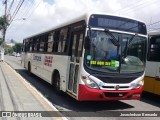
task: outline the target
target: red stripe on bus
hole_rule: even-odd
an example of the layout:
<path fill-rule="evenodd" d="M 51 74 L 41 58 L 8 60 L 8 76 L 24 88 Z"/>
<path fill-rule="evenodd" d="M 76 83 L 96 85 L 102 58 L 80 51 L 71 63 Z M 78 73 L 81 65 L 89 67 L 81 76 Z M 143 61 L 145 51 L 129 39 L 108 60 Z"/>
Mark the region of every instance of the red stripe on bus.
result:
<path fill-rule="evenodd" d="M 79 87 L 78 100 L 81 101 L 100 101 L 115 100 L 123 100 L 136 99 L 140 99 L 142 93 L 143 87 L 142 85 L 140 88 L 132 90 L 106 90 L 94 89 L 90 88 L 85 85 L 80 84 Z M 108 92 L 110 96 L 107 96 Z M 116 96 L 117 95 L 119 96 Z M 123 96 L 120 96 L 121 95 Z"/>

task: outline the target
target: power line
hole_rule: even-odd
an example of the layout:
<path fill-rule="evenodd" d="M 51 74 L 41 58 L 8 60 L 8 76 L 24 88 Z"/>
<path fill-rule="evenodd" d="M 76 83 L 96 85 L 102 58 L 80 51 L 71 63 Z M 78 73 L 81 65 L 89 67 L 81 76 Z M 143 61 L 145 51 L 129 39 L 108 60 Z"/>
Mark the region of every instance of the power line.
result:
<path fill-rule="evenodd" d="M 138 4 L 132 5 L 134 4 L 127 5 L 127 7 L 122 8 L 115 11 L 112 12 L 114 13 L 125 10 L 126 9 L 130 9 L 132 7 L 136 7 L 140 5 L 145 3 L 146 1 L 140 4 Z M 138 2 L 139 3 L 142 1 Z"/>
<path fill-rule="evenodd" d="M 43 0 L 41 0 L 37 5 L 35 8 L 28 17 L 27 20 L 29 18 L 38 7 Z"/>
<path fill-rule="evenodd" d="M 21 26 L 23 26 L 24 23 L 27 22 L 27 21 L 30 16 L 31 18 L 31 16 L 33 13 L 38 7 L 43 0 L 41 0 L 37 5 L 35 8 L 36 9 L 33 9 L 28 17 L 26 17 L 27 20 L 24 21 Z M 14 27 L 14 29 L 15 29 L 15 28 Z"/>
<path fill-rule="evenodd" d="M 15 17 L 19 11 L 24 1 L 24 0 L 22 0 L 22 2 L 21 3 L 19 2 L 19 4 L 17 5 L 17 9 L 15 11 L 11 19 L 11 18 L 10 25 Z M 19 5 L 19 6 L 18 6 Z"/>
<path fill-rule="evenodd" d="M 12 0 L 12 1 L 9 8 L 7 13 L 9 14 L 12 8 L 14 1 L 15 0 Z"/>
<path fill-rule="evenodd" d="M 156 0 L 153 2 L 152 0 L 150 4 L 150 2 L 146 2 L 139 5 L 133 7 L 132 9 L 134 9 L 140 6 L 142 7 L 140 7 L 141 9 L 145 7 L 149 4 L 150 5 L 157 2 L 160 2 Z M 122 13 L 128 13 L 133 12 L 133 10 L 132 12 L 130 8 L 129 10 L 126 10 Z M 145 3 L 146 3 L 146 4 L 145 5 Z M 142 5 L 144 6 L 141 6 Z"/>
<path fill-rule="evenodd" d="M 22 18 L 27 18 L 27 17 L 32 9 L 34 5 L 34 0 L 29 0 L 31 1 L 26 1 L 28 2 L 24 1 L 26 2 L 24 7 L 22 7 L 24 8 L 20 10 L 23 12 L 19 12 L 21 13 L 17 15 L 17 18 L 21 19 Z M 14 23 L 13 25 L 12 23 L 9 27 L 9 29 L 13 28 Z M 25 21 L 23 21 L 22 25 L 23 25 Z M 17 22 L 22 22 L 20 20 Z M 14 29 L 16 28 L 15 26 Z"/>
<path fill-rule="evenodd" d="M 18 4 L 17 5 L 16 7 L 15 5 L 15 9 L 12 16 L 14 16 L 21 2 L 21 0 L 20 0 Z"/>
<path fill-rule="evenodd" d="M 19 15 L 16 17 L 21 18 L 25 17 L 26 18 L 28 14 L 29 14 L 32 9 L 32 8 L 34 5 L 34 0 L 29 0 L 31 1 L 27 1 L 25 4 L 25 6 L 20 10 L 23 11 L 19 13 L 21 14 L 17 14 Z"/>
<path fill-rule="evenodd" d="M 158 23 L 160 23 L 160 21 L 159 21 L 152 23 L 146 26 L 148 26 L 148 27 Z"/>

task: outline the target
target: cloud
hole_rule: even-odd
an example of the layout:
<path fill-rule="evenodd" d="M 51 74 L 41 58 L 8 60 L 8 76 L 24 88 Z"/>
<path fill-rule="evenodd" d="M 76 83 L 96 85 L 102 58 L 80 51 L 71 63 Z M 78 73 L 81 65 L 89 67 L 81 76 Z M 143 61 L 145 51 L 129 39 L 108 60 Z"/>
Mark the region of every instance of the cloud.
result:
<path fill-rule="evenodd" d="M 17 19 L 25 17 L 28 19 L 25 21 L 14 21 L 10 27 L 7 31 L 7 33 L 6 38 L 9 39 L 13 39 L 12 38 L 17 41 L 22 42 L 23 38 L 43 31 L 46 30 L 63 23 L 80 15 L 88 11 L 91 12 L 102 12 L 116 14 L 131 17 L 142 20 L 148 24 L 155 21 L 160 20 L 158 16 L 160 13 L 158 3 L 160 3 L 160 1 L 158 0 L 129 0 L 131 1 L 125 0 L 73 0 L 40 0 L 34 0 L 34 3 L 26 1 L 22 7 L 24 8 L 20 10 L 19 16 L 18 14 L 16 19 Z M 151 20 L 152 17 L 152 21 Z"/>

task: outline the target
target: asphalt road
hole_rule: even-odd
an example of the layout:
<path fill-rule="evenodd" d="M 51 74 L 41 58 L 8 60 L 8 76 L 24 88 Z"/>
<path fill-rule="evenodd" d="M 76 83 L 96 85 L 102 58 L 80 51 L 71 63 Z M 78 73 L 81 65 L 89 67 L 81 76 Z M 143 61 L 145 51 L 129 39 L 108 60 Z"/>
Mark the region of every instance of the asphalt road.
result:
<path fill-rule="evenodd" d="M 79 120 L 83 119 L 88 120 L 105 120 L 103 119 L 119 120 L 123 119 L 130 120 L 135 120 L 139 119 L 139 120 L 143 119 L 148 120 L 152 119 L 159 120 L 160 118 L 160 117 L 115 117 L 101 117 L 108 114 L 110 114 L 114 116 L 114 113 L 110 112 L 111 111 L 115 112 L 118 111 L 122 112 L 129 111 L 160 111 L 160 98 L 159 96 L 155 96 L 151 94 L 143 93 L 142 99 L 140 100 L 127 100 L 115 101 L 95 102 L 79 102 L 73 99 L 69 96 L 65 94 L 61 95 L 62 96 L 57 95 L 53 87 L 49 84 L 38 77 L 34 75 L 30 76 L 26 70 L 21 66 L 20 61 L 20 57 L 9 56 L 5 56 L 5 61 L 30 83 L 47 98 L 51 103 L 69 119 L 74 119 Z M 73 111 L 71 112 L 65 112 L 67 111 Z M 86 114 L 81 114 L 81 113 L 85 113 Z"/>

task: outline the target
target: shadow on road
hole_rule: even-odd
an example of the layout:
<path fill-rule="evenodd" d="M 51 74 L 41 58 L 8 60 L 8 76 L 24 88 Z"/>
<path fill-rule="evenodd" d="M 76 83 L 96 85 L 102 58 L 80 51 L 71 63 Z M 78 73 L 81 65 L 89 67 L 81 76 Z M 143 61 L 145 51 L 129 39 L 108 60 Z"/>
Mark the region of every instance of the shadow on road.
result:
<path fill-rule="evenodd" d="M 17 72 L 22 76 L 38 90 L 54 104 L 58 106 L 60 106 L 60 110 L 64 108 L 74 111 L 82 111 L 80 112 L 88 111 L 90 112 L 104 110 L 114 110 L 123 109 L 132 108 L 133 106 L 127 104 L 120 101 L 105 101 L 100 102 L 94 101 L 80 102 L 75 100 L 66 94 L 64 94 L 61 96 L 57 95 L 54 89 L 51 85 L 40 78 L 34 75 L 29 75 L 27 71 L 25 70 L 16 69 Z"/>
<path fill-rule="evenodd" d="M 158 107 L 160 107 L 160 96 L 146 92 L 143 92 L 141 100 L 142 101 L 155 106 Z"/>

